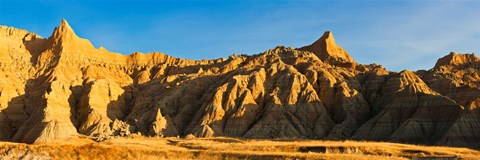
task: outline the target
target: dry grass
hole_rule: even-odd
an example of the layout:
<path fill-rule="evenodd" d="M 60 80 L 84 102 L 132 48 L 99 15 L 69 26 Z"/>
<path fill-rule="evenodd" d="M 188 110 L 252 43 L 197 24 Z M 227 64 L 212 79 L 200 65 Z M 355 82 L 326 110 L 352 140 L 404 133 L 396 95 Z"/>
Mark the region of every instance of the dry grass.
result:
<path fill-rule="evenodd" d="M 423 158 L 429 157 L 434 158 L 449 158 L 480 159 L 480 151 L 464 148 L 442 147 L 433 147 L 392 143 L 374 142 L 340 141 L 298 140 L 287 141 L 271 140 L 245 140 L 221 137 L 215 138 L 182 139 L 178 138 L 155 138 L 130 137 L 126 138 L 116 138 L 101 142 L 95 142 L 84 138 L 40 144 L 28 145 L 28 144 L 4 142 L 0 143 L 0 159 L 140 159 L 144 160 L 155 159 L 400 159 Z"/>

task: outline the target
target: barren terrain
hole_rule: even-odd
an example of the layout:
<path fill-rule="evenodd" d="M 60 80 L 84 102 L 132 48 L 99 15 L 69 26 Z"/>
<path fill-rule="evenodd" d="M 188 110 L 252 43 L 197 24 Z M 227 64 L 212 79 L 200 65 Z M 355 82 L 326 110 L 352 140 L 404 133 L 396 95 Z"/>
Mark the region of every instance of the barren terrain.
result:
<path fill-rule="evenodd" d="M 360 64 L 336 43 L 332 32 L 326 31 L 317 41 L 298 48 L 279 46 L 254 55 L 231 55 L 227 58 L 204 60 L 192 60 L 177 58 L 160 52 L 123 54 L 112 52 L 102 47 L 96 48 L 89 40 L 79 37 L 67 21 L 63 19 L 48 38 L 43 38 L 34 33 L 12 27 L 0 26 L 0 138 L 5 159 L 22 157 L 79 159 L 102 158 L 116 159 L 127 158 L 209 159 L 234 158 L 354 158 L 374 159 L 427 157 L 432 156 L 474 158 L 480 146 L 480 58 L 473 53 L 450 53 L 439 59 L 432 69 L 414 71 L 404 70 L 399 72 L 389 71 L 380 64 Z M 463 147 L 470 149 L 405 145 L 399 143 L 438 146 Z M 171 137 L 198 137 L 198 139 L 180 139 Z M 151 138 L 147 137 L 170 137 L 166 138 Z"/>
<path fill-rule="evenodd" d="M 464 148 L 442 147 L 436 147 L 380 142 L 336 141 L 304 140 L 250 140 L 221 137 L 211 138 L 192 138 L 188 139 L 174 138 L 148 138 L 137 136 L 130 136 L 121 138 L 114 138 L 101 142 L 97 142 L 84 138 L 59 141 L 40 144 L 28 144 L 10 143 L 6 142 L 0 143 L 0 159 L 145 159 L 255 159 L 400 159 L 423 158 L 449 158 L 480 159 L 480 151 Z"/>

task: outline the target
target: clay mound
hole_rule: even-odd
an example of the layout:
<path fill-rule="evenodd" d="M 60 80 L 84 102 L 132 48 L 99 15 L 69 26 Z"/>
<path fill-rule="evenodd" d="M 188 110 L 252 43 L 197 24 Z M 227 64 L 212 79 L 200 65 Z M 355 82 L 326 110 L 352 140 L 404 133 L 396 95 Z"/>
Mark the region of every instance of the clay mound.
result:
<path fill-rule="evenodd" d="M 62 20 L 50 37 L 45 39 L 26 31 L 0 25 L 0 139 L 6 141 L 17 141 L 31 143 L 70 138 L 81 135 L 101 141 L 114 136 L 124 136 L 135 133 L 147 136 L 190 136 L 200 137 L 223 136 L 250 138 L 287 138 L 344 140 L 351 139 L 390 141 L 410 143 L 478 147 L 478 128 L 477 100 L 480 96 L 478 64 L 478 57 L 472 54 L 452 54 L 440 59 L 435 68 L 427 71 L 404 71 L 397 73 L 388 71 L 380 65 L 374 64 L 367 65 L 357 64 L 347 52 L 335 43 L 332 33 L 327 32 L 313 44 L 298 49 L 280 46 L 255 55 L 232 55 L 227 58 L 197 61 L 177 58 L 158 52 L 145 54 L 136 52 L 128 56 L 110 52 L 104 48 L 95 48 L 88 40 L 78 37 L 66 21 Z"/>
<path fill-rule="evenodd" d="M 480 99 L 476 99 L 478 100 L 473 101 L 467 106 L 466 110 L 459 119 L 456 120 L 454 124 L 450 126 L 450 127 L 440 140 L 437 143 L 437 144 L 453 146 L 469 146 L 475 148 L 480 148 L 480 146 L 478 143 L 480 140 Z"/>
<path fill-rule="evenodd" d="M 355 139 L 361 139 L 387 141 L 393 141 L 407 143 L 420 143 L 427 144 L 435 142 L 452 123 L 458 118 L 462 111 L 462 107 L 458 105 L 453 101 L 433 91 L 417 76 L 412 72 L 408 71 L 404 71 L 389 79 L 383 90 L 384 99 L 388 99 L 381 111 L 358 129 L 354 136 Z"/>

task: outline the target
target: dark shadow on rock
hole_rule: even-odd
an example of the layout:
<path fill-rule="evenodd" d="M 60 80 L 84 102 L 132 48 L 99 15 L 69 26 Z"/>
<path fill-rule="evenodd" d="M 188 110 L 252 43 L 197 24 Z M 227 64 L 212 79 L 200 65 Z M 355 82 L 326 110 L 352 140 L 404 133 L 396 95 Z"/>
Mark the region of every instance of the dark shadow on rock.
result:
<path fill-rule="evenodd" d="M 28 117 L 28 116 L 24 109 L 25 109 L 25 95 L 21 95 L 16 97 L 11 98 L 8 104 L 7 108 L 4 109 L 0 111 L 2 115 L 1 117 L 0 124 L 1 128 L 2 127 L 0 130 L 2 137 L 0 137 L 4 141 L 10 141 L 13 136 L 22 124 Z"/>
<path fill-rule="evenodd" d="M 40 38 L 36 36 L 35 37 L 32 33 L 28 33 L 23 39 L 23 41 L 24 45 L 31 55 L 30 61 L 32 65 L 35 65 L 37 62 L 38 56 L 43 52 L 46 50 L 46 44 L 48 41 L 48 39 Z"/>

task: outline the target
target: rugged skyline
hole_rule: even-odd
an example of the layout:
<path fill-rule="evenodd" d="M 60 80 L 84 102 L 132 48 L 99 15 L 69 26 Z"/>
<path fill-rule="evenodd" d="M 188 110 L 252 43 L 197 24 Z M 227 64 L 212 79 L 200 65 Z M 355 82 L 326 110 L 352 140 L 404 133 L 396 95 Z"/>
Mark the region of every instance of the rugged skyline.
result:
<path fill-rule="evenodd" d="M 332 32 L 327 31 L 316 41 L 306 46 L 298 48 L 279 46 L 256 55 L 232 55 L 227 58 L 197 61 L 177 58 L 158 52 L 146 54 L 138 53 L 127 55 L 111 52 L 104 48 L 95 48 L 89 40 L 78 37 L 66 20 L 62 20 L 47 39 L 25 30 L 0 26 L 0 110 L 0 140 L 33 143 L 68 139 L 72 137 L 85 136 L 101 141 L 116 136 L 124 136 L 135 133 L 145 136 L 188 136 L 205 137 L 220 136 L 250 138 L 324 139 L 337 140 L 345 139 L 456 146 L 479 148 L 480 137 L 480 87 L 480 59 L 474 54 L 463 54 L 451 53 L 439 59 L 431 70 L 391 72 L 377 64 L 360 64 L 335 42 Z"/>
<path fill-rule="evenodd" d="M 139 51 L 144 53 L 159 51 L 175 57 L 198 60 L 225 57 L 231 54 L 257 54 L 278 45 L 291 46 L 300 46 L 315 41 L 326 29 L 334 32 L 337 40 L 357 62 L 364 64 L 376 63 L 383 64 L 386 69 L 394 71 L 428 69 L 435 64 L 437 58 L 451 51 L 466 53 L 479 52 L 480 36 L 480 19 L 480 1 L 470 0 L 446 0 L 434 1 L 426 0 L 414 1 L 410 0 L 394 1 L 364 0 L 320 1 L 303 0 L 261 1 L 239 0 L 217 1 L 208 0 L 152 1 L 147 0 L 110 2 L 105 0 L 97 1 L 59 1 L 30 0 L 26 3 L 22 1 L 0 1 L 0 25 L 7 25 L 25 29 L 45 37 L 49 36 L 59 19 L 66 18 L 77 31 L 77 35 L 88 38 L 97 47 L 103 46 L 111 51 L 127 54 Z"/>

